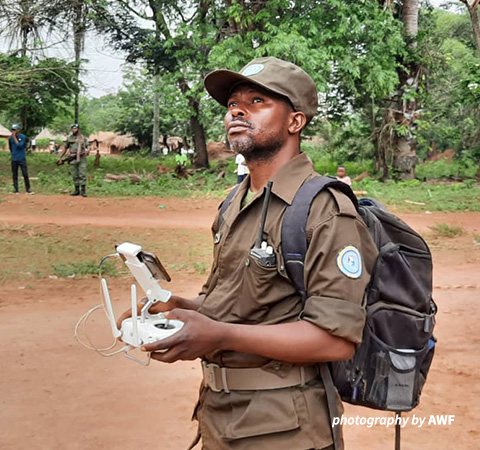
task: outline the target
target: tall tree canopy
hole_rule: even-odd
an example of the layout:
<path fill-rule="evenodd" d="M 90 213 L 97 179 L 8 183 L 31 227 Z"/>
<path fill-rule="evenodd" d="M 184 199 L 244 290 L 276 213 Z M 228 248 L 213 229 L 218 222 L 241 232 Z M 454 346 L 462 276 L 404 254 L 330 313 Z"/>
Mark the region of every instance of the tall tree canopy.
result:
<path fill-rule="evenodd" d="M 33 63 L 28 57 L 10 56 L 0 54 L 0 110 L 12 121 L 20 122 L 26 132 L 30 134 L 49 123 L 54 118 L 62 104 L 69 101 L 76 86 L 74 72 L 74 66 L 53 58 L 47 58 Z"/>
<path fill-rule="evenodd" d="M 205 132 L 200 113 L 203 96 L 202 81 L 208 70 L 220 67 L 238 69 L 254 57 L 269 55 L 287 59 L 300 65 L 313 75 L 322 93 L 324 114 L 333 117 L 343 115 L 356 104 L 361 104 L 367 99 L 381 99 L 390 93 L 397 82 L 396 57 L 403 44 L 399 24 L 375 2 L 352 0 L 331 0 L 304 2 L 293 2 L 286 0 L 241 1 L 185 0 L 137 0 L 133 2 L 106 0 L 95 5 L 97 27 L 110 37 L 113 45 L 127 53 L 129 62 L 144 61 L 152 74 L 167 74 L 174 79 L 188 104 L 190 127 L 197 153 L 197 165 L 208 166 L 205 142 Z"/>

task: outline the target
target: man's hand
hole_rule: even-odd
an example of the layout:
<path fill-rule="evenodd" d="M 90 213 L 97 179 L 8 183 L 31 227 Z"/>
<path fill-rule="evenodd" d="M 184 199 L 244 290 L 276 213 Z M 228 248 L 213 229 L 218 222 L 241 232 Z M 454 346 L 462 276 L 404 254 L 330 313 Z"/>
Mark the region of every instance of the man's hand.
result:
<path fill-rule="evenodd" d="M 151 306 L 148 312 L 151 314 L 163 313 L 174 309 L 178 307 L 179 302 L 189 301 L 179 296 L 172 295 L 167 303 L 158 302 Z M 116 323 L 119 330 L 124 319 L 131 318 L 132 314 L 131 308 L 129 308 L 119 317 Z M 145 306 L 147 299 L 143 298 L 137 305 L 137 314 L 140 315 L 143 307 Z"/>
<path fill-rule="evenodd" d="M 170 319 L 176 319 L 185 323 L 181 330 L 170 337 L 154 343 L 142 346 L 142 351 L 152 352 L 163 351 L 158 353 L 152 353 L 151 358 L 162 362 L 171 363 L 180 360 L 193 360 L 220 348 L 222 341 L 222 337 L 228 324 L 215 321 L 198 312 L 192 310 L 176 309 L 169 312 L 166 316 Z"/>

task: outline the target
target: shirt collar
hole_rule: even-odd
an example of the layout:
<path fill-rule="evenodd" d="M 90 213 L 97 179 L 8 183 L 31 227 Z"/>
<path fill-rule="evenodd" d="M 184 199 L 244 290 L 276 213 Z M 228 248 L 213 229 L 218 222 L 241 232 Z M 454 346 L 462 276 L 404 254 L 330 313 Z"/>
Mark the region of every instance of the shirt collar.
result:
<path fill-rule="evenodd" d="M 306 180 L 315 174 L 313 164 L 308 156 L 304 153 L 300 153 L 280 168 L 276 174 L 272 178 L 273 183 L 272 188 L 273 193 L 289 205 L 292 203 L 297 191 Z M 227 210 L 224 216 L 225 221 L 230 227 L 241 208 L 241 202 L 250 186 L 250 174 L 242 182 L 232 200 L 230 206 Z M 263 189 L 255 194 L 254 199 L 263 194 Z"/>
<path fill-rule="evenodd" d="M 300 153 L 283 166 L 280 169 L 272 178 L 273 183 L 272 192 L 277 196 L 290 205 L 292 202 L 296 193 L 302 184 L 315 173 L 314 170 L 313 164 L 309 158 L 305 153 Z"/>

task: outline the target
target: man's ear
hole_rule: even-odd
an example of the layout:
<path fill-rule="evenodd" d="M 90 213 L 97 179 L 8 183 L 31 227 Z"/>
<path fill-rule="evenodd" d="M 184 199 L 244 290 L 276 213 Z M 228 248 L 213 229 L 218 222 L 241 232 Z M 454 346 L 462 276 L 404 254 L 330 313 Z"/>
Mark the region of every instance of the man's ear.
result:
<path fill-rule="evenodd" d="M 304 113 L 302 112 L 297 111 L 293 111 L 290 115 L 290 122 L 288 128 L 288 132 L 291 134 L 295 134 L 300 133 L 302 129 L 306 126 L 306 117 Z"/>

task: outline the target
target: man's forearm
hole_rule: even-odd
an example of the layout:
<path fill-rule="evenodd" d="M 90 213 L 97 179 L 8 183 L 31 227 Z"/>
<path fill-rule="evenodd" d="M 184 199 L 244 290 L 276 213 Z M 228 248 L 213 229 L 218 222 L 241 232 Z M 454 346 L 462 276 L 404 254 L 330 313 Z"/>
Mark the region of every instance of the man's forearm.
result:
<path fill-rule="evenodd" d="M 295 363 L 312 363 L 324 361 L 332 361 L 349 359 L 354 351 L 354 344 L 342 338 L 334 336 L 310 322 L 303 320 L 291 323 L 272 325 L 249 325 L 221 324 L 221 349 L 260 355 L 268 358 Z"/>
<path fill-rule="evenodd" d="M 205 295 L 201 295 L 194 299 L 187 299 L 180 297 L 173 297 L 174 303 L 174 307 L 184 309 L 197 311 L 203 303 L 204 299 L 205 299 Z"/>

